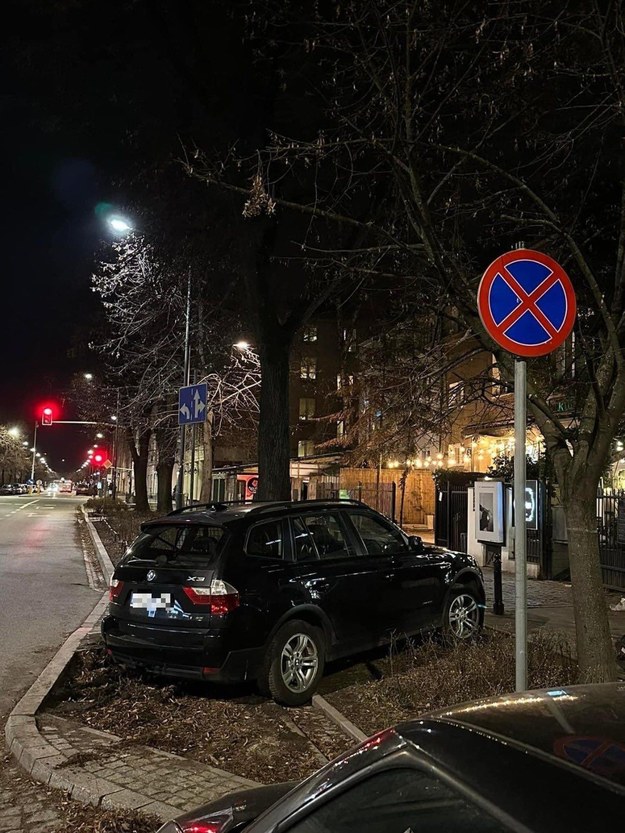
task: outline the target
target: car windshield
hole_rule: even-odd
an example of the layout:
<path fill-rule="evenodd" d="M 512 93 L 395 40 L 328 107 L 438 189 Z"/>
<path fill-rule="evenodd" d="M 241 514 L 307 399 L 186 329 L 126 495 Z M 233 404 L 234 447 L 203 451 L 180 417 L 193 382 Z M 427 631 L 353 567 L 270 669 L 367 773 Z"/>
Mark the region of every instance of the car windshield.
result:
<path fill-rule="evenodd" d="M 221 549 L 226 533 L 222 526 L 175 524 L 150 526 L 132 543 L 125 556 L 126 561 L 140 560 L 155 563 L 167 563 L 173 560 L 180 564 L 206 565 L 214 559 Z"/>

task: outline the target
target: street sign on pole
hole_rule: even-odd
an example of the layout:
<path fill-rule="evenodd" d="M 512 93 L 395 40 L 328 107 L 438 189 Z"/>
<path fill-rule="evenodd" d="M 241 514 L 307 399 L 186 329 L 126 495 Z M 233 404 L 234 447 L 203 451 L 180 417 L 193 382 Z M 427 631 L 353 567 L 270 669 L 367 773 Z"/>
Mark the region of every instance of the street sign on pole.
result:
<path fill-rule="evenodd" d="M 506 253 L 493 261 L 484 273 L 478 291 L 478 310 L 486 331 L 505 350 L 517 356 L 534 357 L 546 355 L 561 346 L 572 331 L 576 314 L 575 294 L 570 279 L 558 263 L 542 253 L 526 249 L 518 249 Z"/>
<path fill-rule="evenodd" d="M 576 318 L 576 302 L 573 288 L 568 276 L 558 263 L 543 253 L 521 247 L 506 253 L 495 259 L 485 271 L 478 288 L 477 303 L 480 316 L 486 331 L 497 344 L 516 357 L 515 370 L 514 432 L 515 437 L 514 473 L 515 535 L 515 633 L 516 691 L 527 689 L 527 582 L 526 547 L 527 514 L 525 510 L 526 496 L 526 472 L 527 390 L 525 357 L 545 356 L 560 347 L 571 333 Z"/>
<path fill-rule="evenodd" d="M 180 426 L 206 422 L 207 414 L 207 383 L 200 383 L 179 388 L 178 418 L 178 423 Z"/>

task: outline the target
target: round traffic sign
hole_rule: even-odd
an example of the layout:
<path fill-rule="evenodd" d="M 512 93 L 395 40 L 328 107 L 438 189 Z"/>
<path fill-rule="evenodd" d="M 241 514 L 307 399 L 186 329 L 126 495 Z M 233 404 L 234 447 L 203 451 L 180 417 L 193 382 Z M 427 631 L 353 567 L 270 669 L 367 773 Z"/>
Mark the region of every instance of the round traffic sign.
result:
<path fill-rule="evenodd" d="M 525 357 L 543 356 L 557 349 L 568 337 L 573 327 L 576 314 L 575 294 L 569 277 L 557 262 L 543 253 L 527 249 L 518 249 L 506 253 L 493 261 L 485 271 L 478 289 L 478 310 L 485 329 L 495 342 L 511 353 Z"/>

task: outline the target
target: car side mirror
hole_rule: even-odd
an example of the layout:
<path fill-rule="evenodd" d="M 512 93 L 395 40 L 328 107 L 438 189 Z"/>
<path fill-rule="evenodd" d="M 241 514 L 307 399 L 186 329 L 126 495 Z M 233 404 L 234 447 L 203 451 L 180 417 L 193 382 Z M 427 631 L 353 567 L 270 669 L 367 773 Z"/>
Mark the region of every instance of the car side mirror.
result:
<path fill-rule="evenodd" d="M 409 545 L 411 550 L 415 552 L 423 552 L 424 548 L 422 538 L 419 536 L 413 535 L 409 537 Z"/>

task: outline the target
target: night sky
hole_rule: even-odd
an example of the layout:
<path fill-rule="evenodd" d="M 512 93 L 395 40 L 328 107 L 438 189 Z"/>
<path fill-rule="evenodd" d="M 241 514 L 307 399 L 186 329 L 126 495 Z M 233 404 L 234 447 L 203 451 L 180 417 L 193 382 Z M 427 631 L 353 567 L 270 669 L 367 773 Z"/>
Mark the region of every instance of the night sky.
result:
<path fill-rule="evenodd" d="M 93 210 L 106 194 L 107 184 L 98 171 L 96 151 L 77 155 L 70 131 L 46 132 L 41 128 L 36 102 L 28 95 L 28 86 L 17 67 L 5 64 L 1 71 L 2 87 L 0 101 L 1 136 L 3 209 L 0 236 L 3 266 L 2 271 L 2 374 L 0 378 L 0 421 L 4 424 L 22 423 L 32 429 L 38 405 L 47 398 L 62 402 L 67 389 L 71 373 L 81 369 L 79 359 L 69 359 L 68 353 L 83 324 L 87 326 L 97 313 L 97 301 L 90 289 L 89 279 L 99 250 L 106 241 L 107 232 Z M 74 428 L 58 426 L 48 429 L 42 444 L 51 465 L 62 469 L 61 458 L 66 455 L 77 461 L 84 453 L 84 437 Z M 71 408 L 65 407 L 63 417 L 72 418 Z"/>
<path fill-rule="evenodd" d="M 107 255 L 113 238 L 102 213 L 103 205 L 131 216 L 140 230 L 147 224 L 145 207 L 158 210 L 159 193 L 141 200 L 140 189 L 132 186 L 152 163 L 162 169 L 180 152 L 180 134 L 197 116 L 187 102 L 174 67 L 161 51 L 169 38 L 184 55 L 184 28 L 179 34 L 160 18 L 155 5 L 128 2 L 13 0 L 13 29 L 5 28 L 0 56 L 0 102 L 3 208 L 0 229 L 3 265 L 2 372 L 0 379 L 0 424 L 21 423 L 30 432 L 43 402 L 54 401 L 62 407 L 60 419 L 77 418 L 67 397 L 72 374 L 96 369 L 97 358 L 84 349 L 100 322 L 98 298 L 90 289 L 90 277 L 99 260 Z M 56 425 L 45 430 L 43 445 L 51 465 L 59 470 L 82 461 L 92 433 L 79 427 Z M 207 61 L 220 62 L 219 50 L 207 48 L 206 42 L 199 44 Z M 223 42 L 223 23 L 211 28 L 213 37 Z M 175 5 L 163 11 L 188 23 Z M 159 190 L 163 178 L 151 177 L 151 187 Z M 219 73 L 208 65 L 203 73 L 208 78 Z M 224 90 L 223 78 L 214 88 Z"/>

